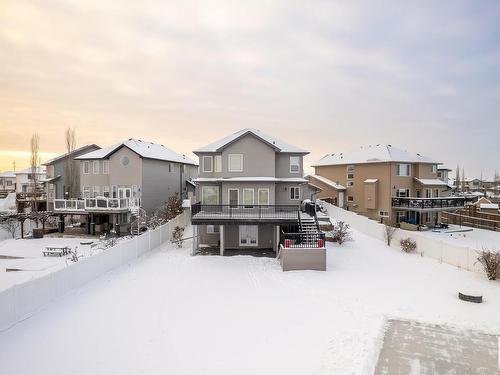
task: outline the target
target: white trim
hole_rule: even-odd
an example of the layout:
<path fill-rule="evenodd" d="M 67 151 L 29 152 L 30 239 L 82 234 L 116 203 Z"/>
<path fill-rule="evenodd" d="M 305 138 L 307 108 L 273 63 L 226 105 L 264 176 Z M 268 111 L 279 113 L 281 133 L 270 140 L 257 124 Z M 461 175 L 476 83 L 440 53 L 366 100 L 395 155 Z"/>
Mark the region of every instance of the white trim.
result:
<path fill-rule="evenodd" d="M 258 190 L 257 201 L 258 205 L 269 205 L 270 197 L 270 189 L 268 188 L 259 188 Z M 267 203 L 264 204 L 260 202 L 260 192 L 262 191 L 266 191 L 267 193 Z"/>
<path fill-rule="evenodd" d="M 222 155 L 215 155 L 214 158 L 214 172 L 218 173 L 222 172 Z"/>
<path fill-rule="evenodd" d="M 92 163 L 92 173 L 95 174 L 100 174 L 100 161 L 98 160 L 94 160 Z M 97 167 L 97 173 L 96 170 L 96 165 Z"/>
<path fill-rule="evenodd" d="M 102 173 L 105 174 L 109 174 L 109 160 L 103 160 L 102 163 Z"/>
<path fill-rule="evenodd" d="M 206 228 L 206 232 L 207 234 L 211 234 L 220 233 L 220 226 L 218 225 L 207 225 Z M 217 230 L 214 229 L 217 228 Z"/>
<path fill-rule="evenodd" d="M 227 195 L 227 199 L 228 205 L 231 205 L 230 198 L 230 193 L 231 191 L 235 191 L 237 192 L 237 196 L 238 196 L 236 205 L 239 205 L 239 189 L 237 188 L 228 188 L 227 193 L 228 191 Z"/>
<path fill-rule="evenodd" d="M 289 165 L 289 172 L 292 173 L 300 173 L 300 156 L 292 156 L 294 155 L 290 156 Z M 292 164 L 292 159 L 297 159 L 297 164 Z M 292 166 L 297 166 L 297 170 L 296 171 L 292 170 Z"/>
<path fill-rule="evenodd" d="M 243 154 L 228 154 L 228 172 L 243 172 Z M 231 157 L 235 157 L 233 156 L 239 156 L 240 158 L 241 169 L 237 170 L 235 169 L 231 169 Z"/>
<path fill-rule="evenodd" d="M 88 161 L 83 161 L 83 174 L 90 174 L 90 162 Z M 87 172 L 85 171 L 86 169 L 87 171 Z"/>
<path fill-rule="evenodd" d="M 238 229 L 239 233 L 239 246 L 246 247 L 257 247 L 259 242 L 258 240 L 259 234 L 259 230 L 258 225 L 239 225 Z M 250 243 L 244 244 L 242 244 L 241 239 L 242 239 L 241 234 L 242 234 L 241 229 L 244 227 L 255 227 L 256 229 L 255 244 Z"/>
<path fill-rule="evenodd" d="M 213 172 L 213 156 L 209 155 L 204 155 L 202 158 L 202 172 L 210 173 Z M 210 170 L 206 170 L 205 167 L 205 161 L 208 157 L 211 161 L 210 166 L 211 166 Z"/>
<path fill-rule="evenodd" d="M 290 188 L 289 195 L 289 199 L 292 200 L 300 200 L 301 192 L 301 190 L 299 186 L 291 186 Z M 291 191 L 295 189 L 298 189 L 298 198 L 293 198 L 291 196 Z M 295 193 L 294 196 L 295 197 Z"/>
<path fill-rule="evenodd" d="M 255 198 L 254 193 L 255 195 L 255 189 L 253 188 L 243 188 L 242 195 L 242 204 L 244 207 L 249 206 L 253 206 L 251 207 L 247 207 L 252 209 L 255 204 Z M 250 204 L 246 204 L 245 201 L 245 191 L 251 191 L 252 203 Z"/>

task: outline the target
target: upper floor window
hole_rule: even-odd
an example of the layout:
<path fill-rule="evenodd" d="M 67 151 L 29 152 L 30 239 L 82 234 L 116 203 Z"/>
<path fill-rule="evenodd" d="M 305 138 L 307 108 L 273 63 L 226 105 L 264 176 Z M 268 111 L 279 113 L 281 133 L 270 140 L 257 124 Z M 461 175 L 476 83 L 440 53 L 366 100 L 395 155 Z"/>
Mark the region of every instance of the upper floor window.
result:
<path fill-rule="evenodd" d="M 99 161 L 95 160 L 97 161 L 93 161 L 93 174 L 99 174 Z"/>
<path fill-rule="evenodd" d="M 241 154 L 229 154 L 228 157 L 228 171 L 231 172 L 242 172 L 243 170 L 243 155 Z"/>
<path fill-rule="evenodd" d="M 90 162 L 88 161 L 84 161 L 83 164 L 83 173 L 85 174 L 89 174 L 90 172 Z"/>
<path fill-rule="evenodd" d="M 432 173 L 435 173 L 433 174 L 437 173 L 437 165 L 433 164 L 435 165 L 432 165 Z"/>
<path fill-rule="evenodd" d="M 409 164 L 397 164 L 397 175 L 400 176 L 410 176 L 411 174 L 411 165 Z"/>
<path fill-rule="evenodd" d="M 290 173 L 299 173 L 300 171 L 300 157 L 298 156 L 290 156 Z"/>
<path fill-rule="evenodd" d="M 174 169 L 173 164 L 174 163 L 169 163 L 168 167 L 169 165 L 169 173 L 173 172 Z"/>
<path fill-rule="evenodd" d="M 219 202 L 219 190 L 218 186 L 203 186 L 202 189 L 202 195 L 201 200 L 202 204 L 218 204 Z"/>
<path fill-rule="evenodd" d="M 440 172 L 438 172 L 437 175 L 440 179 L 442 177 L 442 173 Z"/>
<path fill-rule="evenodd" d="M 397 197 L 409 197 L 410 194 L 409 189 L 398 189 L 397 192 Z"/>
<path fill-rule="evenodd" d="M 102 173 L 105 174 L 109 174 L 109 161 L 107 160 L 103 160 L 102 163 Z"/>
<path fill-rule="evenodd" d="M 213 172 L 213 157 L 211 156 L 203 156 L 203 172 Z"/>
<path fill-rule="evenodd" d="M 290 187 L 290 199 L 293 200 L 300 200 L 300 187 Z"/>
<path fill-rule="evenodd" d="M 214 167 L 214 171 L 218 173 L 221 172 L 222 172 L 222 156 L 220 155 L 215 155 L 214 160 L 215 163 Z"/>

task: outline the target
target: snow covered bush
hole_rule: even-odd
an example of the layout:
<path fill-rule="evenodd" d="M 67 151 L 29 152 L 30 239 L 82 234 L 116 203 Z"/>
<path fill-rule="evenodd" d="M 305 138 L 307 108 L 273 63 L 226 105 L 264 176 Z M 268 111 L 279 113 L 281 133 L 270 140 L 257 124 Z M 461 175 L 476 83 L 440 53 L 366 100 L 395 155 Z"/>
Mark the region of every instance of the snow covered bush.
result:
<path fill-rule="evenodd" d="M 397 227 L 391 222 L 389 223 L 384 223 L 384 237 L 386 240 L 386 242 L 387 246 L 390 246 L 393 238 L 397 230 Z"/>
<path fill-rule="evenodd" d="M 172 236 L 173 237 L 172 242 L 176 244 L 178 248 L 182 248 L 183 242 L 184 228 L 180 227 L 181 226 L 176 226 L 173 231 Z"/>
<path fill-rule="evenodd" d="M 164 205 L 160 207 L 155 211 L 151 220 L 151 224 L 155 226 L 161 225 L 169 221 L 179 215 L 183 213 L 182 201 L 179 197 L 177 193 L 168 199 L 168 200 Z"/>
<path fill-rule="evenodd" d="M 408 237 L 409 238 L 401 239 L 400 241 L 400 245 L 403 252 L 409 253 L 415 251 L 417 247 L 417 245 L 416 241 L 415 241 Z"/>
<path fill-rule="evenodd" d="M 78 262 L 79 260 L 79 258 L 78 247 L 75 247 L 74 249 L 70 251 L 70 260 L 74 262 Z"/>
<path fill-rule="evenodd" d="M 338 221 L 338 222 L 334 224 L 333 229 L 330 233 L 330 237 L 332 237 L 334 242 L 336 242 L 340 245 L 347 241 L 352 241 L 352 233 L 350 229 L 350 225 L 342 221 Z"/>
<path fill-rule="evenodd" d="M 18 220 L 14 217 L 8 217 L 2 220 L 0 224 L 0 227 L 4 230 L 14 239 L 16 235 L 16 234 L 20 229 L 20 224 Z"/>
<path fill-rule="evenodd" d="M 492 251 L 486 250 L 488 249 L 483 249 L 483 251 L 477 253 L 479 254 L 477 260 L 482 266 L 489 280 L 496 280 L 500 272 L 500 252 Z"/>

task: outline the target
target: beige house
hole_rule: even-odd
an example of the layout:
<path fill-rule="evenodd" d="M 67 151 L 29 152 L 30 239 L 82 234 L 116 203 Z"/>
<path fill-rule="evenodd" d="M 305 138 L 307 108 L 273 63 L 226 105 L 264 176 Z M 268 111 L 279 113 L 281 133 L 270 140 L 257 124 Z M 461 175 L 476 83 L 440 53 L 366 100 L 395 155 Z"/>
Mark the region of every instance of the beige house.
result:
<path fill-rule="evenodd" d="M 337 205 L 356 212 L 376 220 L 384 219 L 399 222 L 403 221 L 418 224 L 426 224 L 433 225 L 440 222 L 440 211 L 454 211 L 464 206 L 464 198 L 450 197 L 451 191 L 447 183 L 438 177 L 438 167 L 439 163 L 420 154 L 415 154 L 394 147 L 390 145 L 372 145 L 345 153 L 328 154 L 314 164 L 315 174 L 310 176 L 310 180 L 330 186 L 318 195 L 330 198 Z"/>
<path fill-rule="evenodd" d="M 5 195 L 8 193 L 15 192 L 16 190 L 16 176 L 15 172 L 11 171 L 7 171 L 0 173 L 0 195 Z"/>

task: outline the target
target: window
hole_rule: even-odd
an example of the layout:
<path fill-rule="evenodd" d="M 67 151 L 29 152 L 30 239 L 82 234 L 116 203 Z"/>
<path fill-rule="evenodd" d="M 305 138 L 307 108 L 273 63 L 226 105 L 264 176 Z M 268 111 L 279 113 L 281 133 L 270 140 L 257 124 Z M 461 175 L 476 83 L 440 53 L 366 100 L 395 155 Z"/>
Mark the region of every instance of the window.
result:
<path fill-rule="evenodd" d="M 99 174 L 99 161 L 95 160 L 97 161 L 93 161 L 93 174 Z"/>
<path fill-rule="evenodd" d="M 167 169 L 169 169 L 169 173 L 173 172 L 173 165 L 174 164 L 170 163 L 168 165 L 169 168 Z"/>
<path fill-rule="evenodd" d="M 398 189 L 397 192 L 397 197 L 409 197 L 410 193 L 409 195 L 409 189 Z"/>
<path fill-rule="evenodd" d="M 237 189 L 228 189 L 228 202 L 231 208 L 237 208 L 237 207 L 239 203 L 239 190 Z"/>
<path fill-rule="evenodd" d="M 82 190 L 83 192 L 83 197 L 86 198 L 90 198 L 91 195 L 90 186 L 83 186 Z"/>
<path fill-rule="evenodd" d="M 109 198 L 110 195 L 109 186 L 103 186 L 103 195 L 104 197 Z"/>
<path fill-rule="evenodd" d="M 93 197 L 97 197 L 100 196 L 100 187 L 98 186 L 94 186 L 93 189 Z"/>
<path fill-rule="evenodd" d="M 347 201 L 350 202 L 354 202 L 353 196 L 347 196 Z"/>
<path fill-rule="evenodd" d="M 12 181 L 11 180 L 7 180 L 6 183 L 7 186 L 12 186 Z"/>
<path fill-rule="evenodd" d="M 114 185 L 112 187 L 112 198 L 117 198 L 117 187 L 118 186 Z"/>
<path fill-rule="evenodd" d="M 202 204 L 219 204 L 219 190 L 218 186 L 203 186 L 202 189 Z"/>
<path fill-rule="evenodd" d="M 250 188 L 244 188 L 243 191 L 243 203 L 245 208 L 253 208 L 254 202 L 254 189 Z"/>
<path fill-rule="evenodd" d="M 240 225 L 239 228 L 239 238 L 240 246 L 257 246 L 258 244 L 258 226 L 256 225 Z"/>
<path fill-rule="evenodd" d="M 300 171 L 300 157 L 298 156 L 290 156 L 290 173 L 299 173 Z"/>
<path fill-rule="evenodd" d="M 109 161 L 107 160 L 103 160 L 102 163 L 102 173 L 105 174 L 109 174 Z"/>
<path fill-rule="evenodd" d="M 437 176 L 440 178 L 442 178 L 442 172 L 437 172 Z"/>
<path fill-rule="evenodd" d="M 220 155 L 215 155 L 215 166 L 214 171 L 220 173 L 218 172 L 222 172 L 222 156 Z"/>
<path fill-rule="evenodd" d="M 434 197 L 439 197 L 439 189 L 435 189 L 434 192 Z"/>
<path fill-rule="evenodd" d="M 354 172 L 354 165 L 349 165 L 347 166 L 347 170 L 348 174 L 350 172 Z"/>
<path fill-rule="evenodd" d="M 430 189 L 426 189 L 426 198 L 431 198 L 432 196 L 432 190 Z"/>
<path fill-rule="evenodd" d="M 347 186 L 350 187 L 354 186 L 354 181 L 350 180 L 347 181 Z"/>
<path fill-rule="evenodd" d="M 397 214 L 397 223 L 403 222 L 406 221 L 407 217 L 407 213 L 406 212 L 402 212 L 398 211 Z"/>
<path fill-rule="evenodd" d="M 290 187 L 290 199 L 293 200 L 300 200 L 300 187 Z"/>
<path fill-rule="evenodd" d="M 386 211 L 379 211 L 379 216 L 382 217 L 389 217 L 389 213 Z"/>
<path fill-rule="evenodd" d="M 269 189 L 258 189 L 258 204 L 261 205 L 269 205 Z"/>
<path fill-rule="evenodd" d="M 349 179 L 353 179 L 354 178 L 354 174 L 352 173 L 348 173 L 347 178 Z"/>
<path fill-rule="evenodd" d="M 132 197 L 134 198 L 138 198 L 138 186 L 136 185 L 132 185 Z"/>
<path fill-rule="evenodd" d="M 84 161 L 83 164 L 83 173 L 85 174 L 89 174 L 90 172 L 90 162 L 88 161 Z"/>
<path fill-rule="evenodd" d="M 354 176 L 354 167 L 353 165 L 349 165 L 348 167 L 347 165 L 347 186 L 350 187 L 354 186 L 354 180 L 353 182 Z"/>
<path fill-rule="evenodd" d="M 437 165 L 432 165 L 432 173 L 435 173 L 433 174 L 437 173 Z"/>
<path fill-rule="evenodd" d="M 214 233 L 218 233 L 220 232 L 220 228 L 219 225 L 207 225 L 207 233 L 211 234 Z"/>
<path fill-rule="evenodd" d="M 213 172 L 213 157 L 211 156 L 203 156 L 203 172 Z"/>
<path fill-rule="evenodd" d="M 397 175 L 400 176 L 410 176 L 411 172 L 411 165 L 409 164 L 397 164 Z"/>
<path fill-rule="evenodd" d="M 228 171 L 231 172 L 242 172 L 243 170 L 243 155 L 241 154 L 229 154 L 228 157 Z"/>

